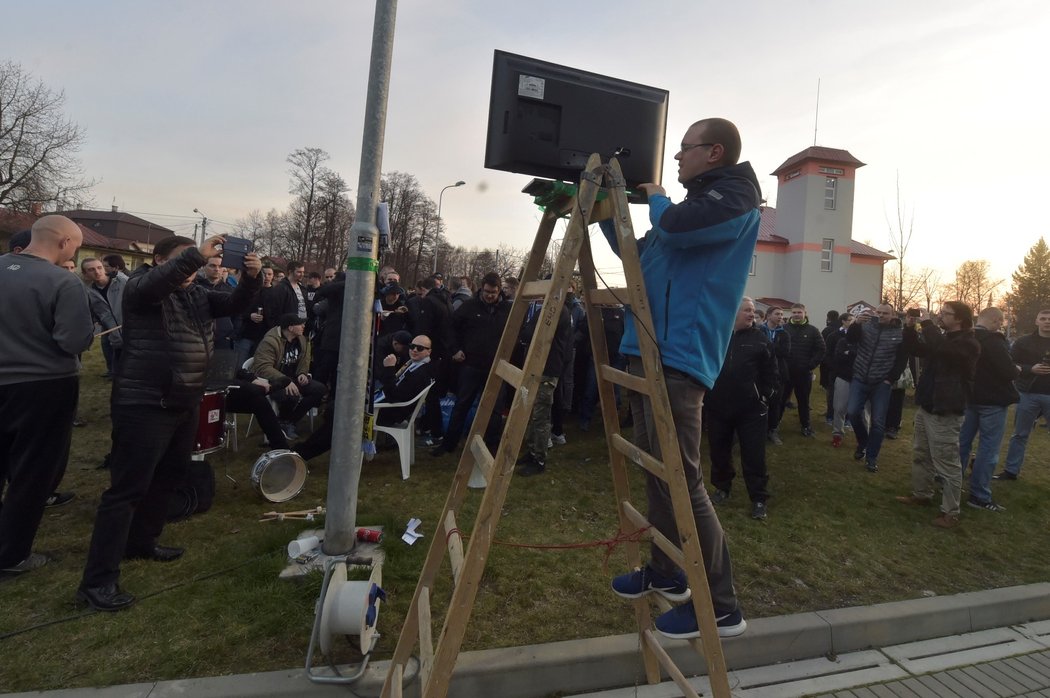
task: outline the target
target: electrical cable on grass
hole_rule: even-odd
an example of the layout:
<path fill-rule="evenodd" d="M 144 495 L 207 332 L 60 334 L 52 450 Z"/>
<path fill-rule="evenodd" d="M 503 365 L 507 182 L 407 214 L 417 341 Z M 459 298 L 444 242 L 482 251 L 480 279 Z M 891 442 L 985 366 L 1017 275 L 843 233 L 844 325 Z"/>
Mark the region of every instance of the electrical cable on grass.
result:
<path fill-rule="evenodd" d="M 176 583 L 138 597 L 139 602 L 194 583 L 214 578 L 228 573 L 272 555 L 272 551 L 240 562 L 234 565 L 181 582 Z M 93 609 L 89 609 L 83 612 L 61 618 L 55 619 L 16 630 L 0 634 L 0 641 L 33 631 L 80 619 L 98 613 Z"/>

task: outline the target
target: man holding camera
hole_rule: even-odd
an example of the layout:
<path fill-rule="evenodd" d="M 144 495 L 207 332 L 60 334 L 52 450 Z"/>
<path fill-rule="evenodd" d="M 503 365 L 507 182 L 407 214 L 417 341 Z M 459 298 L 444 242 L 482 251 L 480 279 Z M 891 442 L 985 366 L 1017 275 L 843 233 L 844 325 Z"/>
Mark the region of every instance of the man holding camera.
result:
<path fill-rule="evenodd" d="M 214 319 L 239 313 L 251 306 L 259 286 L 260 259 L 252 253 L 245 255 L 243 280 L 232 293 L 215 292 L 193 283 L 196 275 L 209 259 L 220 255 L 224 237 L 210 237 L 197 248 L 191 239 L 171 235 L 154 246 L 154 264 L 139 266 L 128 280 L 123 297 L 123 355 L 115 376 L 111 399 L 113 441 L 110 464 L 111 486 L 101 496 L 86 565 L 76 599 L 100 611 L 118 611 L 131 605 L 136 598 L 118 588 L 121 559 L 142 559 L 163 562 L 179 559 L 184 550 L 156 544 L 164 525 L 173 488 L 184 479 L 196 436 L 198 414 L 214 344 Z"/>
<path fill-rule="evenodd" d="M 918 407 L 915 414 L 911 494 L 895 498 L 901 503 L 918 506 L 930 506 L 933 501 L 935 481 L 939 480 L 942 488 L 941 513 L 930 523 L 941 528 L 955 528 L 959 523 L 962 471 L 959 455 L 959 436 L 965 410 L 971 400 L 973 380 L 981 348 L 974 336 L 972 309 L 961 301 L 944 302 L 937 316 L 942 332 L 923 309 L 920 314 L 921 334 L 917 330 L 915 317 L 908 315 L 904 333 L 904 342 L 907 352 L 926 359 L 925 367 L 916 387 L 915 399 Z"/>
<path fill-rule="evenodd" d="M 1020 396 L 1015 415 L 1015 431 L 1011 438 L 1003 471 L 993 477 L 998 481 L 1008 481 L 1017 480 L 1024 460 L 1028 438 L 1038 418 L 1050 416 L 1050 307 L 1038 312 L 1036 319 L 1036 331 L 1017 340 L 1012 347 L 1011 355 L 1015 363 L 1020 366 L 1021 373 L 1016 383 Z"/>

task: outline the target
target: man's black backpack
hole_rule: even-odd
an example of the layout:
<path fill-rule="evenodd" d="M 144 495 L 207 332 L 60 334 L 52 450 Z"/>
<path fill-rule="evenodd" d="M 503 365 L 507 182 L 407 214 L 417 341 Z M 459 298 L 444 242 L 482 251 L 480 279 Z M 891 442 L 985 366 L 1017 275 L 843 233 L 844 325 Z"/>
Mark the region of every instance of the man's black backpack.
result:
<path fill-rule="evenodd" d="M 213 467 L 206 461 L 191 460 L 187 472 L 185 481 L 176 488 L 171 497 L 168 508 L 168 521 L 178 521 L 188 518 L 194 514 L 206 512 L 212 507 L 215 491 L 215 476 Z"/>

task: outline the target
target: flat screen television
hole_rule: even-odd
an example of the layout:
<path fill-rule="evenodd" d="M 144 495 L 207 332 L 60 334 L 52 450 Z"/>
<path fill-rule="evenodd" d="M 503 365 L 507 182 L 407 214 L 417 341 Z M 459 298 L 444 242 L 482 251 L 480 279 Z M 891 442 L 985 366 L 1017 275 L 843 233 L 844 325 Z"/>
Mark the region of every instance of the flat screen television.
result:
<path fill-rule="evenodd" d="M 628 186 L 661 181 L 669 92 L 664 90 L 497 50 L 494 57 L 485 161 L 484 167 L 576 183 L 591 153 L 599 153 L 605 161 L 616 155 Z"/>

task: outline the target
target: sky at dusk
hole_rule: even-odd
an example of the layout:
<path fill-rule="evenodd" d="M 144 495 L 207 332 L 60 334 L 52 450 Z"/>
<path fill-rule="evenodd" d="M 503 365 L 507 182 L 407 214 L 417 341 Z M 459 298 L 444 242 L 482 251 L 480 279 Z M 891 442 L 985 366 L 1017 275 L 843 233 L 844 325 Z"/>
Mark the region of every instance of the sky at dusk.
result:
<path fill-rule="evenodd" d="M 937 267 L 948 277 L 963 260 L 988 259 L 995 277 L 1007 279 L 1031 246 L 1048 231 L 1038 201 L 1050 188 L 1050 111 L 1044 90 L 1050 58 L 1050 3 L 1034 0 L 847 3 L 654 1 L 581 3 L 400 0 L 382 170 L 413 173 L 434 201 L 444 185 L 465 179 L 467 186 L 445 192 L 442 212 L 450 242 L 466 246 L 530 246 L 540 214 L 520 189 L 531 178 L 482 168 L 493 50 L 500 49 L 666 89 L 671 92 L 663 183 L 674 201 L 685 195 L 676 181 L 674 151 L 689 123 L 706 116 L 723 116 L 737 122 L 744 140 L 743 158 L 752 162 L 769 202 L 775 206 L 776 182 L 769 174 L 787 158 L 813 144 L 817 79 L 821 81 L 817 144 L 846 150 L 868 165 L 858 170 L 853 238 L 889 251 L 889 219 L 896 216 L 898 176 L 902 203 L 915 220 L 908 265 Z M 156 2 L 40 0 L 5 4 L 2 15 L 6 30 L 0 58 L 14 61 L 66 97 L 65 113 L 87 132 L 81 156 L 86 176 L 100 180 L 93 192 L 96 208 L 118 207 L 192 234 L 195 207 L 206 213 L 219 233 L 252 210 L 285 209 L 289 202 L 286 156 L 296 148 L 321 147 L 356 195 L 374 6 L 372 0 L 232 0 Z M 636 231 L 645 231 L 645 207 L 632 207 Z M 597 265 L 607 269 L 616 262 L 603 255 Z"/>

